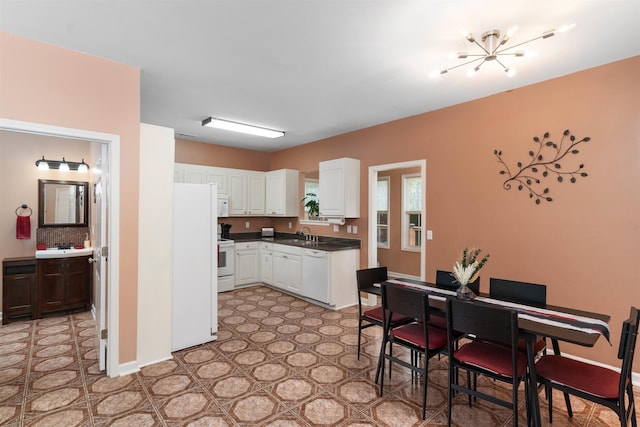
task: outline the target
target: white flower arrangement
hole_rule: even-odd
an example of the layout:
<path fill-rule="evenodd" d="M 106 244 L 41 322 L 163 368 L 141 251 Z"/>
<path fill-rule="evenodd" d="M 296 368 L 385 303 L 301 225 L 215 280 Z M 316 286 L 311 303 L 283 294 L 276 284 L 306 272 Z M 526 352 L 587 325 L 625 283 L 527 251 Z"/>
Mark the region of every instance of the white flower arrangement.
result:
<path fill-rule="evenodd" d="M 452 274 L 455 279 L 461 286 L 465 286 L 474 281 L 475 281 L 478 276 L 480 270 L 488 260 L 490 254 L 485 255 L 479 262 L 477 259 L 481 252 L 480 248 L 473 248 L 470 250 L 467 247 L 456 261 L 454 265 Z"/>

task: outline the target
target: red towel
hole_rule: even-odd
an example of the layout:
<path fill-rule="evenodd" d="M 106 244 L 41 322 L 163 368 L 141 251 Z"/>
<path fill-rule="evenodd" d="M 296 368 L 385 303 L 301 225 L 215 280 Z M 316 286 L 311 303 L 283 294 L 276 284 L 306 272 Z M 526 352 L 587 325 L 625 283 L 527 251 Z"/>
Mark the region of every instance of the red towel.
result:
<path fill-rule="evenodd" d="M 31 231 L 30 216 L 17 216 L 16 229 L 16 239 L 31 239 Z"/>

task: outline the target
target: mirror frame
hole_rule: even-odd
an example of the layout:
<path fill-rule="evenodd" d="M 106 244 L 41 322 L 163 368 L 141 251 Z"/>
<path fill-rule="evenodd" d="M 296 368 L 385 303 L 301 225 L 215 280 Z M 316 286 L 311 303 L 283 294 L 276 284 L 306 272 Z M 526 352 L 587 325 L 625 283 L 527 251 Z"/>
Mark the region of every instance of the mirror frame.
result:
<path fill-rule="evenodd" d="M 43 179 L 38 179 L 38 227 L 88 227 L 89 221 L 89 205 L 90 201 L 89 188 L 89 183 L 80 181 L 49 180 Z M 44 213 L 45 193 L 45 184 L 73 185 L 76 186 L 82 186 L 84 189 L 84 221 L 76 223 L 45 223 Z"/>

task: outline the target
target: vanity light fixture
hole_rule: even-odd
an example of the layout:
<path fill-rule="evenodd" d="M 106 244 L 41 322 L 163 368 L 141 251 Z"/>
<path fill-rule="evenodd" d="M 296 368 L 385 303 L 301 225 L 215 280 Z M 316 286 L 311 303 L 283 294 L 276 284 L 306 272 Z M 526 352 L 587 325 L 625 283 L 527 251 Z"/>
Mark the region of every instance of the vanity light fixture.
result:
<path fill-rule="evenodd" d="M 65 172 L 70 170 L 72 171 L 76 171 L 80 173 L 87 173 L 89 169 L 89 165 L 85 162 L 83 158 L 81 162 L 66 161 L 64 156 L 62 160 L 46 160 L 43 155 L 41 159 L 37 160 L 35 163 L 39 170 L 43 170 L 56 169 Z"/>
<path fill-rule="evenodd" d="M 464 32 L 464 36 L 466 40 L 480 47 L 481 51 L 476 53 L 460 52 L 456 55 L 458 59 L 472 59 L 463 63 L 443 70 L 438 73 L 431 74 L 435 77 L 439 74 L 445 74 L 454 69 L 478 62 L 480 62 L 469 70 L 467 74 L 470 77 L 480 70 L 481 66 L 487 62 L 494 62 L 500 65 L 508 77 L 515 76 L 515 69 L 512 67 L 508 67 L 498 58 L 506 56 L 521 57 L 525 56 L 525 52 L 520 50 L 516 51 L 510 50 L 536 40 L 549 38 L 560 32 L 565 32 L 575 27 L 575 23 L 558 28 L 546 31 L 538 36 L 523 42 L 518 43 L 508 47 L 503 47 L 511 38 L 518 26 L 515 26 L 501 37 L 501 32 L 495 29 L 484 32 L 481 37 L 481 44 L 471 32 Z"/>
<path fill-rule="evenodd" d="M 285 132 L 256 126 L 252 125 L 229 121 L 211 117 L 209 117 L 202 122 L 202 126 L 206 126 L 226 130 L 248 134 L 270 138 L 277 138 L 285 136 Z"/>

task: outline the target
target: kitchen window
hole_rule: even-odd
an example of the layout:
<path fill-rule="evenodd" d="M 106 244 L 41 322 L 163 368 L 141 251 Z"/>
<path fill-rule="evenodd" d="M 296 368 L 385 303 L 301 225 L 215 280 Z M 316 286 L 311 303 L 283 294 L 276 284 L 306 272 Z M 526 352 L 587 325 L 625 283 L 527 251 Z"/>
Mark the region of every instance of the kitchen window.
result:
<path fill-rule="evenodd" d="M 402 219 L 402 241 L 401 249 L 407 251 L 412 251 L 419 252 L 422 244 L 422 184 L 420 174 L 408 174 L 402 176 L 402 193 L 403 199 L 402 204 L 403 208 Z"/>
<path fill-rule="evenodd" d="M 389 177 L 380 177 L 377 182 L 377 248 L 389 248 L 389 181 L 390 183 Z"/>

